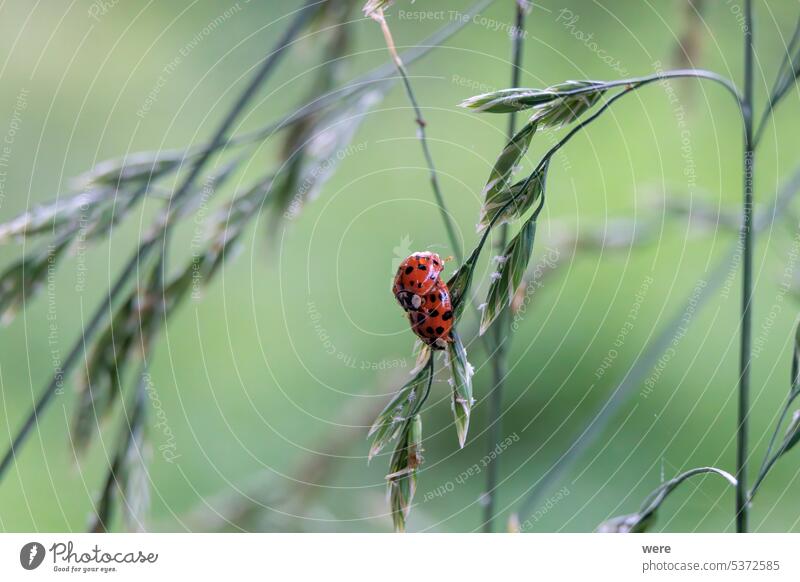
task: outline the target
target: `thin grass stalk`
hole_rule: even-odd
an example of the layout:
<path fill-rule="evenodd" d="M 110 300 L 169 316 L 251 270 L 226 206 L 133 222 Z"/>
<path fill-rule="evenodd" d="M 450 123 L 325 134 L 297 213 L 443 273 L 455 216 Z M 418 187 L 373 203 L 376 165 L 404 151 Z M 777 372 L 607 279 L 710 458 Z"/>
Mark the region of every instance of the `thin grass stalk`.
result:
<path fill-rule="evenodd" d="M 117 451 L 108 470 L 101 493 L 100 501 L 96 509 L 94 518 L 90 524 L 88 532 L 107 532 L 111 523 L 113 509 L 114 491 L 117 491 L 119 506 L 130 506 L 125 494 L 131 492 L 126 489 L 125 479 L 120 480 L 120 474 L 126 470 L 127 451 L 134 439 L 135 432 L 142 429 L 146 413 L 144 405 L 146 398 L 146 379 L 150 369 L 156 330 L 167 325 L 168 309 L 167 305 L 168 257 L 171 232 L 167 224 L 161 237 L 161 251 L 153 270 L 160 297 L 159 317 L 163 319 L 161 325 L 151 329 L 146 335 L 140 333 L 140 342 L 139 349 L 142 354 L 142 362 L 134 384 L 134 390 L 130 415 L 124 411 L 122 437 L 117 444 Z M 144 451 L 138 449 L 139 461 L 144 464 Z M 143 522 L 138 525 L 143 527 Z M 142 324 L 140 320 L 140 332 Z"/>
<path fill-rule="evenodd" d="M 736 531 L 741 534 L 748 531 L 747 475 L 750 390 L 752 323 L 753 275 L 753 173 L 754 169 L 753 128 L 753 64 L 754 56 L 752 0 L 746 0 L 745 5 L 743 118 L 745 131 L 743 164 L 744 178 L 744 196 L 742 232 L 743 262 L 740 353 L 740 371 L 738 391 L 738 410 L 736 468 Z"/>
<path fill-rule="evenodd" d="M 388 51 L 402 80 L 406 94 L 414 112 L 417 126 L 417 134 L 429 172 L 431 186 L 455 257 L 459 264 L 463 261 L 463 257 L 453 221 L 447 210 L 446 204 L 440 186 L 438 176 L 427 139 L 426 130 L 427 123 L 420 107 L 403 62 L 397 50 L 392 34 L 382 10 L 378 10 L 372 16 L 380 25 Z"/>
<path fill-rule="evenodd" d="M 754 497 L 761 484 L 771 469 L 774 464 L 780 457 L 782 451 L 779 449 L 775 455 L 771 454 L 777 440 L 782 425 L 792 406 L 794 399 L 790 397 L 785 403 L 782 409 L 770 440 L 762 463 L 755 479 L 753 485 L 748 494 L 747 503 L 749 505 Z"/>
<path fill-rule="evenodd" d="M 558 482 L 574 462 L 604 434 L 607 427 L 633 390 L 640 385 L 669 346 L 675 335 L 683 324 L 686 311 L 692 302 L 696 302 L 694 306 L 696 314 L 704 306 L 712 293 L 723 285 L 728 278 L 731 269 L 736 264 L 737 250 L 740 244 L 738 240 L 733 242 L 724 256 L 713 268 L 700 295 L 696 296 L 693 289 L 685 299 L 680 309 L 675 310 L 673 317 L 661 328 L 657 337 L 647 345 L 646 349 L 633 365 L 616 388 L 603 408 L 584 430 L 579 433 L 570 446 L 538 482 L 533 485 L 517 509 L 517 515 L 524 521 L 548 489 L 551 484 Z M 754 219 L 754 231 L 758 233 L 770 228 L 776 216 L 783 215 L 800 190 L 800 168 L 798 168 L 789 180 L 784 183 L 777 194 L 773 208 L 766 208 Z"/>
<path fill-rule="evenodd" d="M 706 280 L 706 285 L 698 295 L 692 290 L 680 308 L 676 310 L 670 320 L 663 326 L 654 340 L 649 343 L 645 352 L 639 357 L 616 387 L 606 402 L 597 414 L 571 443 L 569 447 L 531 488 L 529 492 L 519 506 L 517 512 L 520 520 L 524 521 L 552 484 L 556 483 L 577 460 L 605 433 L 607 428 L 628 398 L 641 384 L 669 347 L 685 323 L 686 309 L 691 304 L 697 312 L 706 305 L 714 290 L 722 286 L 729 275 L 731 267 L 736 261 L 736 249 L 732 248 L 714 268 Z"/>
<path fill-rule="evenodd" d="M 51 400 L 62 378 L 68 375 L 110 311 L 113 304 L 131 277 L 137 270 L 140 263 L 153 249 L 159 237 L 155 236 L 147 239 L 141 243 L 118 277 L 109 293 L 92 316 L 89 323 L 65 359 L 60 370 L 54 375 L 38 399 L 31 412 L 12 440 L 8 450 L 0 463 L 0 479 L 2 479 L 11 463 L 15 458 L 16 452 L 25 441 L 31 430 Z M 309 0 L 297 13 L 292 22 L 245 89 L 241 94 L 212 137 L 208 149 L 203 152 L 193 164 L 190 171 L 172 197 L 170 204 L 178 202 L 190 191 L 195 181 L 213 153 L 225 143 L 230 129 L 260 87 L 275 69 L 281 57 L 303 29 L 315 11 L 311 9 L 323 5 L 319 0 Z M 166 221 L 165 230 L 170 222 Z"/>
<path fill-rule="evenodd" d="M 119 477 L 125 461 L 124 454 L 134 436 L 135 429 L 142 422 L 141 418 L 144 414 L 145 392 L 144 380 L 148 372 L 149 366 L 146 360 L 142 365 L 136 377 L 136 386 L 130 416 L 126 415 L 123 421 L 123 426 L 127 427 L 127 431 L 123 431 L 123 436 L 117 444 L 118 449 L 114 455 L 103 483 L 99 501 L 95 506 L 94 516 L 87 529 L 89 533 L 105 533 L 109 531 L 113 515 L 115 491 L 121 492 L 124 486 Z M 125 504 L 125 499 L 120 495 L 120 502 Z"/>
<path fill-rule="evenodd" d="M 490 457 L 495 445 L 502 438 L 502 409 L 504 380 L 507 373 L 508 326 L 508 310 L 504 308 L 495 324 L 494 343 L 494 354 L 492 358 L 493 387 L 489 401 L 487 441 L 486 447 Z M 519 0 L 513 0 L 515 5 L 515 26 L 512 39 L 512 60 L 511 87 L 520 87 L 520 80 L 524 41 L 525 18 L 527 8 L 526 3 Z M 487 468 L 486 487 L 484 502 L 483 531 L 490 534 L 493 530 L 493 526 L 500 466 L 500 458 L 496 455 Z M 504 223 L 501 227 L 496 246 L 498 256 L 503 254 L 507 244 L 509 224 Z M 517 112 L 512 112 L 509 116 L 507 135 L 509 140 L 516 134 Z"/>
<path fill-rule="evenodd" d="M 605 89 L 609 87 L 623 87 L 620 91 L 609 98 L 591 115 L 576 125 L 562 138 L 544 154 L 535 168 L 521 184 L 520 191 L 524 191 L 529 185 L 549 163 L 553 156 L 575 136 L 600 117 L 618 100 L 630 93 L 656 81 L 668 78 L 686 78 L 691 77 L 710 80 L 723 86 L 735 100 L 742 112 L 742 99 L 736 87 L 727 79 L 714 73 L 702 70 L 682 70 L 662 73 L 626 80 L 603 83 L 600 88 Z M 504 204 L 488 223 L 477 245 L 468 258 L 467 262 L 472 270 L 488 239 L 489 235 L 504 213 L 515 204 L 517 200 L 513 198 Z M 543 208 L 545 196 L 544 189 L 538 206 L 529 219 L 535 221 Z M 588 92 L 586 88 L 572 91 L 565 91 L 564 94 L 575 95 Z"/>
<path fill-rule="evenodd" d="M 301 121 L 334 103 L 351 97 L 370 88 L 381 81 L 388 80 L 396 70 L 394 60 L 352 80 L 345 86 L 337 88 L 315 99 L 304 104 L 282 118 L 264 127 L 232 137 L 227 143 L 231 146 L 244 145 L 265 139 L 274 133 Z M 463 18 L 459 18 L 449 24 L 442 27 L 415 46 L 403 52 L 400 57 L 406 66 L 414 63 L 445 42 L 471 22 L 473 18 L 496 0 L 479 0 L 463 13 Z M 200 148 L 209 148 L 208 144 Z"/>
<path fill-rule="evenodd" d="M 125 266 L 110 290 L 83 330 L 81 336 L 73 346 L 64 361 L 60 370 L 54 375 L 37 400 L 31 412 L 16 433 L 0 464 L 0 480 L 4 476 L 11 463 L 16 457 L 17 450 L 23 445 L 32 428 L 38 423 L 39 416 L 43 413 L 64 378 L 78 363 L 82 354 L 95 335 L 106 316 L 111 314 L 113 304 L 127 285 L 128 281 L 137 270 L 142 257 L 149 253 L 156 241 L 152 239 L 148 239 L 141 244 L 136 253 Z"/>
<path fill-rule="evenodd" d="M 759 143 L 769 120 L 774 112 L 776 106 L 786 93 L 787 85 L 784 84 L 787 76 L 797 77 L 796 72 L 795 53 L 800 43 L 800 17 L 799 17 L 788 46 L 787 46 L 773 85 L 771 89 L 767 105 L 764 110 L 756 127 L 753 143 L 754 147 Z"/>

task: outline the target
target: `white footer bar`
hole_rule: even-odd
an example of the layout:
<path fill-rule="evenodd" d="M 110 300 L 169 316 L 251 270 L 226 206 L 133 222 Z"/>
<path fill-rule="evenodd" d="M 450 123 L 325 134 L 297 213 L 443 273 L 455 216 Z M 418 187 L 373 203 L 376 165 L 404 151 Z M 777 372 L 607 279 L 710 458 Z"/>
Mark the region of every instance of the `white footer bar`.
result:
<path fill-rule="evenodd" d="M 565 534 L 415 534 L 38 534 L 0 534 L 0 580 L 94 579 L 113 580 L 181 580 L 193 575 L 230 582 L 241 580 L 344 579 L 349 581 L 440 580 L 495 582 L 510 577 L 523 580 L 667 580 L 800 580 L 800 537 L 796 534 L 658 534 L 636 535 Z"/>

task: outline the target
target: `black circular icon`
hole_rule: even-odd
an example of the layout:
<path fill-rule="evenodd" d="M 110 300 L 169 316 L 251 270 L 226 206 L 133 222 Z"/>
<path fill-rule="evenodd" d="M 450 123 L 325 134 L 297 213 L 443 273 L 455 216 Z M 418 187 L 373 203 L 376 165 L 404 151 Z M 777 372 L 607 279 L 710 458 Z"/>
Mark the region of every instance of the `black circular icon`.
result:
<path fill-rule="evenodd" d="M 32 570 L 41 565 L 45 557 L 45 549 L 43 545 L 37 542 L 29 542 L 23 546 L 20 552 L 20 562 L 23 568 L 27 570 Z"/>

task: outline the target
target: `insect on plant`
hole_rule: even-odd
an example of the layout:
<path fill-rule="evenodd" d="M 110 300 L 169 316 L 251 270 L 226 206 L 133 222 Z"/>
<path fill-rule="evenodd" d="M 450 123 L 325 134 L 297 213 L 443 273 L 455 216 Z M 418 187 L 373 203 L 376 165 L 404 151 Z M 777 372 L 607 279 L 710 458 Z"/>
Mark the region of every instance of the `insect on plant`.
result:
<path fill-rule="evenodd" d="M 268 212 L 271 235 L 289 218 L 297 218 L 304 206 L 316 197 L 337 168 L 338 153 L 350 144 L 366 114 L 377 105 L 394 83 L 394 61 L 344 83 L 340 82 L 351 42 L 351 18 L 361 3 L 357 0 L 307 0 L 290 14 L 289 24 L 260 63 L 208 141 L 177 151 L 142 152 L 103 162 L 76 179 L 73 189 L 0 225 L 0 242 L 45 240 L 41 247 L 21 257 L 0 274 L 0 315 L 7 324 L 21 308 L 30 304 L 53 270 L 60 266 L 78 244 L 90 244 L 110 238 L 114 227 L 128 218 L 146 200 L 164 203 L 155 220 L 120 271 L 27 415 L 12 433 L 10 445 L 0 460 L 0 480 L 7 475 L 26 441 L 72 371 L 81 370 L 77 409 L 73 418 L 71 440 L 76 455 L 83 455 L 103 423 L 122 407 L 119 435 L 108 454 L 110 458 L 88 530 L 108 531 L 118 507 L 127 529 L 144 530 L 150 489 L 146 471 L 148 452 L 146 427 L 149 372 L 155 342 L 168 317 L 211 282 L 234 253 L 259 212 Z M 285 116 L 247 133 L 234 133 L 242 116 L 292 48 L 309 36 L 325 42 L 310 94 Z M 223 192 L 264 143 L 281 140 L 280 154 L 274 165 L 243 189 L 237 188 L 223 205 L 204 220 L 207 231 L 188 263 L 173 270 L 169 257 L 175 225 L 190 223 L 198 207 Z M 456 20 L 440 28 L 418 45 L 394 57 L 410 64 L 430 53 L 468 24 Z M 474 16 L 493 0 L 479 0 L 464 13 Z"/>
<path fill-rule="evenodd" d="M 524 88 L 521 77 L 526 20 L 531 18 L 533 3 L 526 0 L 504 0 L 512 13 L 510 88 L 468 97 L 460 106 L 473 113 L 508 116 L 507 139 L 482 186 L 476 245 L 463 257 L 427 139 L 428 127 L 406 68 L 452 37 L 495 0 L 480 0 L 415 47 L 399 52 L 390 29 L 389 0 L 307 0 L 291 12 L 286 28 L 259 63 L 208 140 L 177 151 L 143 152 L 100 163 L 78 178 L 69 190 L 0 226 L 0 244 L 21 240 L 36 246 L 0 273 L 0 315 L 5 324 L 32 302 L 53 269 L 58 268 L 78 245 L 110 240 L 114 229 L 146 203 L 158 205 L 158 213 L 25 416 L 10 432 L 10 445 L 0 460 L 0 480 L 8 475 L 20 451 L 69 374 L 79 370 L 78 390 L 70 437 L 76 456 L 85 455 L 107 419 L 121 415 L 88 530 L 109 531 L 119 510 L 128 529 L 145 530 L 149 494 L 147 470 L 147 407 L 149 372 L 157 341 L 169 317 L 220 273 L 261 211 L 268 214 L 267 228 L 273 238 L 286 221 L 298 218 L 336 170 L 337 153 L 351 144 L 364 118 L 399 80 L 413 111 L 416 131 L 457 269 L 446 278 L 444 258 L 434 252 L 413 253 L 399 265 L 392 291 L 419 341 L 416 368 L 371 425 L 368 459 L 390 450 L 387 480 L 394 529 L 405 530 L 423 460 L 423 410 L 432 389 L 438 360 L 448 372 L 455 437 L 461 448 L 467 441 L 474 402 L 473 373 L 461 334 L 464 315 L 476 310 L 471 301 L 478 263 L 492 240 L 497 256 L 485 300 L 479 307 L 479 342 L 491 355 L 492 381 L 487 438 L 490 450 L 498 442 L 513 302 L 531 267 L 539 218 L 546 204 L 549 167 L 554 156 L 623 98 L 669 78 L 709 82 L 723 89 L 735 102 L 744 134 L 741 167 L 743 195 L 739 235 L 742 259 L 739 369 L 736 468 L 729 472 L 717 467 L 694 468 L 662 483 L 633 514 L 612 518 L 599 526 L 598 531 L 639 532 L 651 527 L 664 500 L 692 476 L 719 475 L 736 490 L 736 531 L 747 532 L 749 507 L 775 464 L 800 442 L 800 411 L 794 410 L 800 393 L 800 326 L 794 344 L 789 392 L 751 487 L 748 478 L 754 236 L 771 224 L 772 212 L 754 213 L 754 175 L 756 150 L 777 106 L 795 87 L 800 71 L 800 19 L 796 25 L 764 109 L 755 115 L 753 1 L 744 0 L 744 76 L 742 88 L 714 71 L 682 68 L 614 81 L 569 80 L 544 88 Z M 322 42 L 310 92 L 289 113 L 253 131 L 238 134 L 237 125 L 288 53 L 310 36 Z M 656 335 L 595 425 L 581 435 L 539 486 L 532 486 L 515 513 L 524 518 L 546 485 L 559 477 L 607 424 L 622 400 L 653 365 L 677 325 L 674 321 Z M 352 36 L 350 24 L 359 10 L 379 27 L 391 62 L 343 83 Z M 229 197 L 205 220 L 206 234 L 189 261 L 173 266 L 174 230 L 189 221 L 209 197 Z M 263 144 L 277 141 L 279 154 L 270 167 L 241 188 L 228 189 Z M 500 465 L 495 460 L 487 469 L 482 527 L 493 532 Z M 514 176 L 537 135 L 546 132 L 564 132 L 523 178 Z M 800 171 L 778 193 L 773 212 L 784 209 L 800 187 Z M 728 269 L 728 256 L 709 277 L 708 290 L 721 286 Z M 703 30 L 693 22 L 693 43 Z"/>
<path fill-rule="evenodd" d="M 676 78 L 709 81 L 723 88 L 735 101 L 743 130 L 742 174 L 743 186 L 740 238 L 742 253 L 742 302 L 739 314 L 740 334 L 736 470 L 733 474 L 712 466 L 689 470 L 662 484 L 646 499 L 638 513 L 610 519 L 597 527 L 600 532 L 641 532 L 653 524 L 658 508 L 671 492 L 694 475 L 719 474 L 735 489 L 735 520 L 737 532 L 747 532 L 749 506 L 765 477 L 777 461 L 800 440 L 800 410 L 793 413 L 779 447 L 775 448 L 782 428 L 800 392 L 797 342 L 792 363 L 791 388 L 752 488 L 748 487 L 750 380 L 752 356 L 753 234 L 765 224 L 754 221 L 754 158 L 757 144 L 777 104 L 794 87 L 800 72 L 800 20 L 796 26 L 759 124 L 754 124 L 753 74 L 753 1 L 746 0 L 744 12 L 744 87 L 743 92 L 730 80 L 714 72 L 697 69 L 679 69 L 615 81 L 570 80 L 545 88 L 520 88 L 517 83 L 521 56 L 521 34 L 513 35 L 513 87 L 474 96 L 463 101 L 460 106 L 477 113 L 510 115 L 510 138 L 498 156 L 483 189 L 483 200 L 478 219 L 479 241 L 447 283 L 453 307 L 453 338 L 443 346 L 451 373 L 452 401 L 460 447 L 464 447 L 472 401 L 471 369 L 456 328 L 465 309 L 478 261 L 492 230 L 502 229 L 497 263 L 485 301 L 480 307 L 480 336 L 497 327 L 498 346 L 508 331 L 502 322 L 528 268 L 534 248 L 537 222 L 546 200 L 548 169 L 553 156 L 621 99 L 656 82 Z M 435 352 L 424 343 L 413 378 L 396 394 L 372 426 L 370 458 L 396 438 L 396 449 L 390 460 L 389 497 L 396 530 L 403 530 L 411 506 L 422 459 L 421 409 L 431 389 Z M 538 131 L 566 129 L 565 133 L 540 159 L 528 176 L 516 181 L 512 177 Z M 383 10 L 388 2 L 369 2 L 364 10 L 381 24 L 390 50 L 394 51 Z M 497 468 L 489 474 L 484 530 L 491 532 Z M 505 375 L 502 351 L 495 366 L 496 395 Z M 517 2 L 517 31 L 521 30 L 529 3 Z M 518 513 L 526 514 L 541 489 L 533 488 Z M 783 204 L 798 189 L 794 179 L 776 205 Z M 529 116 L 523 127 L 515 130 L 515 115 L 524 111 Z M 499 424 L 499 407 L 495 404 L 490 417 L 495 429 Z M 419 111 L 410 86 L 404 76 L 410 100 Z M 425 321 L 425 315 L 412 313 L 412 326 L 416 320 Z M 509 227 L 516 227 L 516 233 L 506 242 Z M 580 451 L 586 443 L 580 439 L 575 450 Z M 649 351 L 642 362 L 652 364 Z M 435 186 L 436 200 L 441 202 L 441 194 Z M 419 135 L 425 149 L 424 131 Z M 516 513 L 511 523 L 520 522 Z"/>

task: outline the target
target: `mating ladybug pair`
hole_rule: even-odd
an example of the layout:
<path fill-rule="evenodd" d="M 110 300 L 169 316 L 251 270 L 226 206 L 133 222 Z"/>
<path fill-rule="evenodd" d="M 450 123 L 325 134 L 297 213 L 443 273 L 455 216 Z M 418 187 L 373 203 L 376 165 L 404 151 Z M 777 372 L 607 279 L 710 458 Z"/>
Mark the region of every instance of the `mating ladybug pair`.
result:
<path fill-rule="evenodd" d="M 449 290 L 445 282 L 441 280 L 440 276 L 444 263 L 438 254 L 430 252 L 418 252 L 407 257 L 400 265 L 394 280 L 393 291 L 397 300 L 407 313 L 413 331 L 422 341 L 436 349 L 444 349 L 447 343 L 452 341 L 453 313 Z"/>

